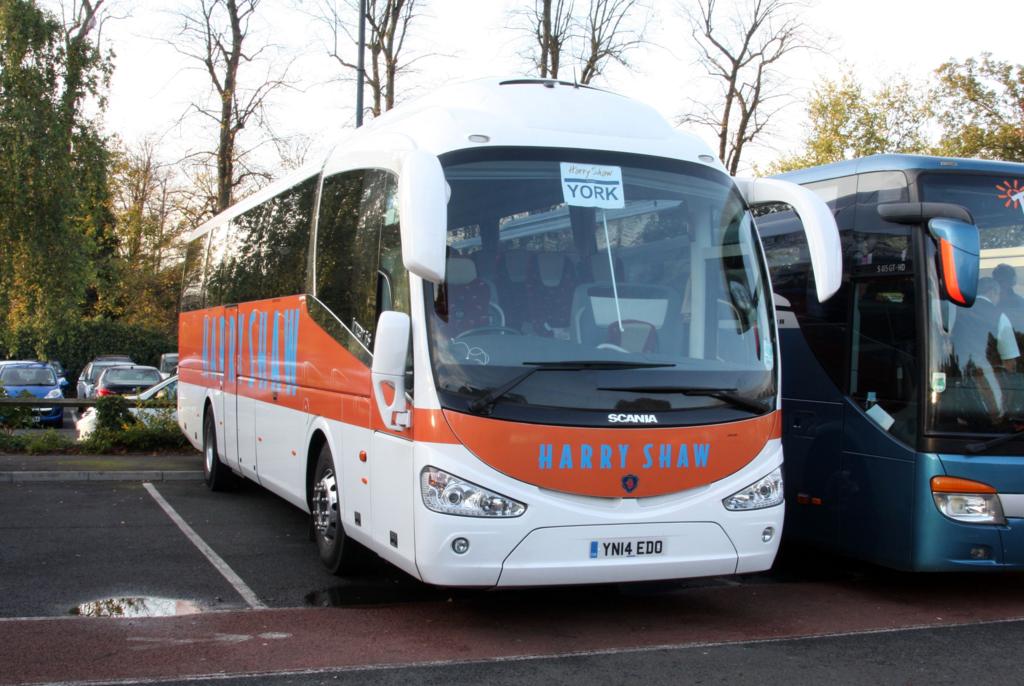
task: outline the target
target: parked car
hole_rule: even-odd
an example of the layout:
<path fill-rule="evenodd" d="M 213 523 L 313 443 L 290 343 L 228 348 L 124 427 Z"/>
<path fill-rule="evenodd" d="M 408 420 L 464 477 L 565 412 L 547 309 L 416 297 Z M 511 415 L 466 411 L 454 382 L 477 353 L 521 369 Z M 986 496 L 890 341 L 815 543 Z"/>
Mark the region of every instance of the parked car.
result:
<path fill-rule="evenodd" d="M 62 364 L 58 361 L 49 361 L 45 362 L 38 360 L 5 360 L 0 362 L 0 368 L 7 365 L 24 365 L 29 364 L 33 365 L 42 364 L 46 364 L 52 367 L 58 379 L 58 383 L 63 390 L 69 385 L 65 377 L 65 371 Z"/>
<path fill-rule="evenodd" d="M 29 392 L 34 398 L 49 399 L 63 398 L 63 392 L 57 376 L 49 364 L 38 362 L 10 362 L 0 365 L 0 387 L 3 387 L 8 396 L 15 397 L 24 392 Z M 33 408 L 33 417 L 41 424 L 59 428 L 63 426 L 64 418 L 63 406 Z"/>
<path fill-rule="evenodd" d="M 109 366 L 102 371 L 96 382 L 94 390 L 94 397 L 135 394 L 158 383 L 163 379 L 158 369 L 152 366 L 132 365 Z"/>
<path fill-rule="evenodd" d="M 159 361 L 158 366 L 160 373 L 166 378 L 177 374 L 178 360 L 178 353 L 166 353 L 161 355 Z"/>
<path fill-rule="evenodd" d="M 125 399 L 131 401 L 165 400 L 176 403 L 177 382 L 179 378 L 175 375 L 168 378 L 136 395 L 128 395 Z M 76 425 L 79 440 L 85 440 L 97 427 L 97 412 L 95 407 L 89 407 L 80 417 Z M 148 408 L 130 407 L 129 411 L 137 416 L 156 413 L 161 410 L 157 408 Z M 172 417 L 176 418 L 176 409 L 172 409 Z"/>
<path fill-rule="evenodd" d="M 126 356 L 112 355 L 105 355 L 96 358 L 85 366 L 78 379 L 75 393 L 78 398 L 86 399 L 95 397 L 95 385 L 100 375 L 106 368 L 114 366 L 131 365 L 135 362 Z"/>

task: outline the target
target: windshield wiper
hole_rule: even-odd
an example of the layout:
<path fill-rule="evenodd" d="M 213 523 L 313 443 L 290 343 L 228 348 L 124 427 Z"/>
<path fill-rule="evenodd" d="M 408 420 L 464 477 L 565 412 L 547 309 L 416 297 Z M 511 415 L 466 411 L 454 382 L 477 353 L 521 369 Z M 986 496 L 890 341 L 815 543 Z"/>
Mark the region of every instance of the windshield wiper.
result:
<path fill-rule="evenodd" d="M 545 361 L 525 362 L 521 364 L 530 368 L 501 385 L 490 390 L 480 397 L 469 403 L 468 408 L 473 414 L 480 414 L 485 412 L 500 398 L 538 371 L 568 371 L 632 369 L 674 367 L 674 363 L 633 362 L 601 360 L 572 360 L 570 361 Z"/>
<path fill-rule="evenodd" d="M 966 448 L 969 452 L 976 453 L 984 452 L 989 449 L 1010 441 L 1024 433 L 1024 425 L 1018 422 L 1014 422 L 1015 427 L 1014 431 L 987 441 L 968 444 Z"/>
<path fill-rule="evenodd" d="M 757 414 L 763 414 L 769 410 L 763 403 L 748 398 L 738 394 L 736 388 L 716 388 L 673 386 L 652 386 L 611 387 L 599 388 L 598 390 L 653 394 L 681 394 L 689 396 L 706 396 L 722 401 L 737 408 Z"/>

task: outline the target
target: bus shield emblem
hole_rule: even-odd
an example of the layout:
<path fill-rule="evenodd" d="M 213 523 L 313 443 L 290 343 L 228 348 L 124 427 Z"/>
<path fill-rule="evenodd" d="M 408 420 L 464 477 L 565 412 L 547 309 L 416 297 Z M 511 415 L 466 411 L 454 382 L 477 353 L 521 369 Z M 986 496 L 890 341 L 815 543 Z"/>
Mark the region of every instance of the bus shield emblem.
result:
<path fill-rule="evenodd" d="M 621 482 L 624 489 L 627 493 L 631 493 L 637 488 L 639 479 L 636 475 L 630 474 L 623 477 L 622 478 Z"/>

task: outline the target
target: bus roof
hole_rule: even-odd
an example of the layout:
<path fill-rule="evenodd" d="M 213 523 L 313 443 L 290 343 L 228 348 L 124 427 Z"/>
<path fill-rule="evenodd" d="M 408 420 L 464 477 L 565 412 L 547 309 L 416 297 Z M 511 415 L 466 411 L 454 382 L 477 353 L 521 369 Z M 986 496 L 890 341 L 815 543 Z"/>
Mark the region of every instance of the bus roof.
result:
<path fill-rule="evenodd" d="M 448 85 L 387 112 L 360 128 L 346 132 L 325 160 L 321 159 L 251 195 L 194 230 L 187 239 L 197 238 L 227 217 L 239 214 L 318 172 L 331 174 L 350 169 L 380 166 L 405 151 L 419 149 L 438 155 L 468 148 L 513 146 L 592 149 L 642 154 L 696 162 L 725 172 L 725 168 L 700 137 L 677 129 L 649 105 L 603 90 L 550 79 L 487 78 Z"/>
<path fill-rule="evenodd" d="M 851 160 L 822 165 L 780 174 L 775 177 L 800 184 L 810 183 L 857 174 L 882 171 L 935 170 L 950 171 L 954 170 L 1014 175 L 1018 176 L 1024 174 L 1024 164 L 1008 162 L 973 159 L 903 154 L 878 154 Z"/>

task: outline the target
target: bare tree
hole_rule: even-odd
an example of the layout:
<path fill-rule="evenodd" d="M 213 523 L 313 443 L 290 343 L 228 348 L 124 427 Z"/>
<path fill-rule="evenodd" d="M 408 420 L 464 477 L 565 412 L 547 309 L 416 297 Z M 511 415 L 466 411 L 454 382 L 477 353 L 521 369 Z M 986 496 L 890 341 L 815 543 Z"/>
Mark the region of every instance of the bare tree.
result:
<path fill-rule="evenodd" d="M 643 44 L 647 18 L 647 9 L 636 0 L 591 0 L 588 14 L 582 21 L 582 35 L 583 51 L 580 55 L 581 68 L 579 82 L 587 85 L 596 77 L 602 74 L 608 62 L 616 62 L 627 67 L 626 52 Z M 636 17 L 642 13 L 639 25 L 631 26 L 626 21 L 629 16 Z"/>
<path fill-rule="evenodd" d="M 396 103 L 398 78 L 419 58 L 408 59 L 403 53 L 410 26 L 418 16 L 418 11 L 422 0 L 366 0 L 366 19 L 367 25 L 366 48 L 369 53 L 365 82 L 371 92 L 370 112 L 375 117 L 393 108 Z M 311 14 L 327 31 L 327 50 L 329 57 L 347 73 L 356 74 L 358 69 L 357 61 L 349 52 L 358 42 L 352 31 L 358 22 L 359 0 L 319 0 Z"/>
<path fill-rule="evenodd" d="M 568 44 L 572 38 L 574 26 L 573 15 L 573 0 L 534 0 L 532 7 L 517 9 L 512 13 L 519 23 L 518 29 L 530 35 L 530 46 L 523 54 L 541 78 L 558 78 L 562 59 L 562 54 L 568 50 Z"/>
<path fill-rule="evenodd" d="M 253 148 L 243 149 L 238 146 L 238 135 L 252 123 L 267 129 L 266 106 L 271 93 L 286 84 L 287 66 L 279 67 L 266 57 L 274 46 L 265 42 L 252 47 L 251 25 L 262 0 L 193 0 L 193 7 L 178 14 L 180 22 L 176 40 L 170 42 L 180 53 L 199 62 L 209 78 L 216 100 L 210 104 L 194 103 L 191 110 L 216 123 L 218 128 L 217 143 L 214 151 L 200 152 L 199 156 L 209 156 L 216 160 L 216 192 L 212 210 L 219 213 L 232 204 L 236 189 L 253 177 L 267 175 L 248 166 L 244 161 Z M 244 64 L 250 71 L 262 66 L 262 73 L 255 85 L 241 86 L 240 71 Z"/>
<path fill-rule="evenodd" d="M 643 36 L 650 10 L 642 0 L 588 0 L 585 15 L 576 11 L 580 7 L 571 0 L 534 0 L 532 7 L 513 10 L 512 15 L 518 20 L 516 28 L 530 37 L 530 45 L 523 55 L 541 78 L 564 78 L 566 53 L 573 59 L 573 79 L 582 84 L 588 84 L 603 73 L 609 61 L 627 66 L 626 52 L 645 43 Z"/>
<path fill-rule="evenodd" d="M 719 158 L 733 175 L 737 172 L 745 146 L 760 136 L 781 106 L 775 103 L 790 98 L 775 78 L 779 62 L 792 52 L 814 48 L 810 28 L 800 19 L 812 0 L 737 0 L 731 14 L 721 13 L 717 0 L 697 0 L 696 10 L 685 9 L 701 65 L 720 86 L 720 97 L 712 105 L 692 101 L 696 111 L 683 116 L 680 120 L 706 125 L 716 131 L 719 143 Z"/>

